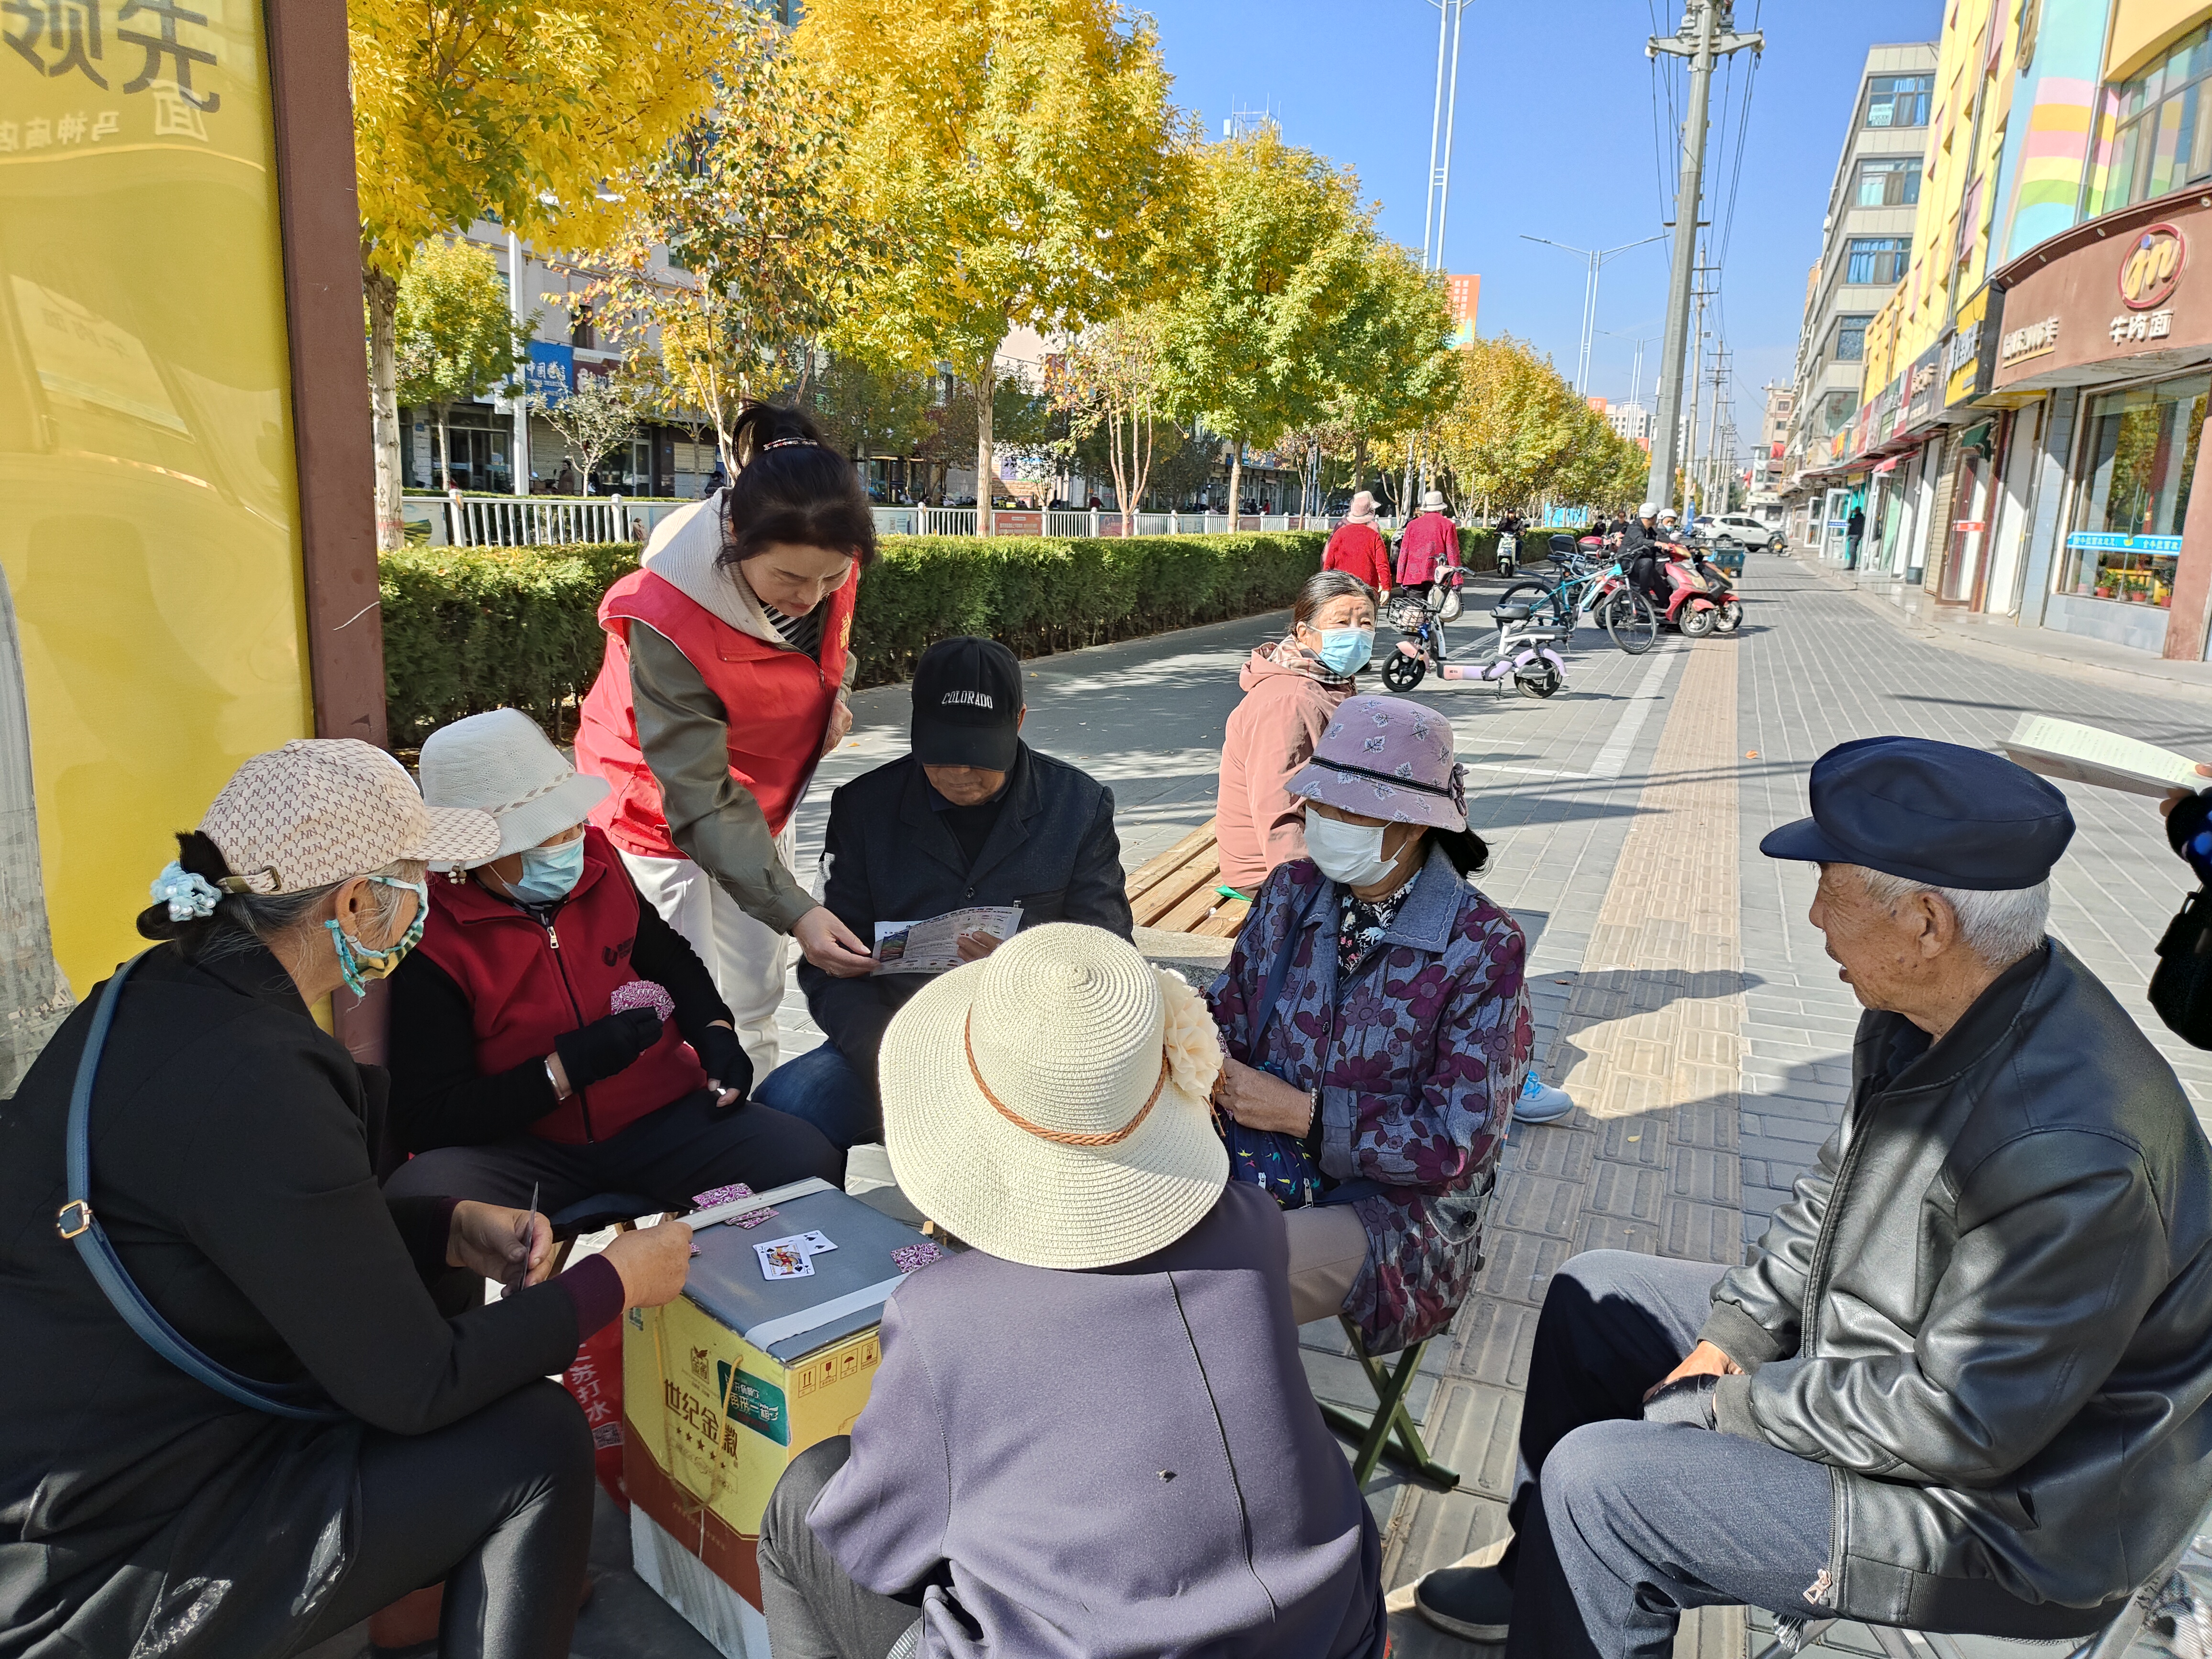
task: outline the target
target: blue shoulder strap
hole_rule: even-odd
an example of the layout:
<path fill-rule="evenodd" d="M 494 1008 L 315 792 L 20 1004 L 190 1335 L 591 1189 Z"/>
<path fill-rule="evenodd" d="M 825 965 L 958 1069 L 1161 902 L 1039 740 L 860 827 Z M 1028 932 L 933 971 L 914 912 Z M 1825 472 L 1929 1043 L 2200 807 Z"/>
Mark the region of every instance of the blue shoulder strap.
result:
<path fill-rule="evenodd" d="M 125 1323 L 161 1356 L 185 1374 L 235 1402 L 278 1416 L 306 1421 L 338 1421 L 349 1415 L 326 1404 L 308 1404 L 320 1391 L 307 1387 L 283 1387 L 258 1382 L 224 1367 L 197 1349 L 161 1316 L 129 1276 L 89 1205 L 89 1112 L 100 1061 L 124 983 L 143 957 L 143 954 L 117 969 L 99 998 L 75 1077 L 65 1133 L 66 1189 L 75 1195 L 59 1211 L 55 1226 L 61 1237 L 72 1243 L 97 1284 Z"/>

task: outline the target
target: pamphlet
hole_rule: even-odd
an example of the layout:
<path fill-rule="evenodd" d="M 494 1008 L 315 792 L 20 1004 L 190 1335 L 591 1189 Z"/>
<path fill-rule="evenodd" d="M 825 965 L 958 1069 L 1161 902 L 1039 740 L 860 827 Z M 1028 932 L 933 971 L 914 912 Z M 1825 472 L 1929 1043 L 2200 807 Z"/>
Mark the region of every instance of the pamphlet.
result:
<path fill-rule="evenodd" d="M 962 965 L 957 941 L 963 933 L 982 933 L 1001 941 L 1012 938 L 1020 924 L 1021 906 L 968 907 L 927 921 L 878 922 L 875 927 L 876 975 L 899 974 L 939 974 Z"/>
<path fill-rule="evenodd" d="M 2064 780 L 2160 799 L 2178 790 L 2193 793 L 2212 782 L 2197 772 L 2194 761 L 2174 751 L 2081 724 L 2045 716 L 2023 714 L 2002 747 L 2007 757 L 2030 770 Z"/>

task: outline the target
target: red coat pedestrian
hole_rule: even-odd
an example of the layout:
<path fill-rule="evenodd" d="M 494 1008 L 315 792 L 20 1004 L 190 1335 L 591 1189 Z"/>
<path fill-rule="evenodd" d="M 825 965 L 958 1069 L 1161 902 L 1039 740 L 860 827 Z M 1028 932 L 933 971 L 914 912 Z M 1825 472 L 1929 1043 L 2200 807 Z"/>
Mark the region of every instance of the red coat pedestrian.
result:
<path fill-rule="evenodd" d="M 1421 513 L 1410 520 L 1400 539 L 1397 573 L 1400 582 L 1408 587 L 1425 585 L 1442 579 L 1442 571 L 1460 567 L 1457 527 L 1446 511 L 1441 493 L 1430 492 L 1424 498 Z"/>
<path fill-rule="evenodd" d="M 1387 594 L 1393 584 L 1388 546 L 1372 523 L 1347 520 L 1333 533 L 1323 553 L 1322 569 L 1346 571 L 1377 591 L 1378 595 Z"/>

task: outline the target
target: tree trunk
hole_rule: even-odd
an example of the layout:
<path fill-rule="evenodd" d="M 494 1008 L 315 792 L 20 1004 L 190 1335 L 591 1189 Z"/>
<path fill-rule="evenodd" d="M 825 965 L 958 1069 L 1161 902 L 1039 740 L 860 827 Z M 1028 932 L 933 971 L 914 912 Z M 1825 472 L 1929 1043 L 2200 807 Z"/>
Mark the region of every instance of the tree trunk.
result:
<path fill-rule="evenodd" d="M 1232 455 L 1229 489 L 1230 528 L 1232 532 L 1238 529 L 1241 502 L 1242 454 L 1244 441 L 1239 438 L 1232 441 Z"/>
<path fill-rule="evenodd" d="M 441 404 L 437 406 L 441 490 L 449 491 L 453 488 L 450 472 L 450 433 L 449 418 L 450 404 Z"/>
<path fill-rule="evenodd" d="M 977 433 L 977 534 L 987 537 L 994 534 L 992 524 L 992 500 L 994 494 L 995 471 L 993 437 L 993 398 L 995 378 L 995 362 L 988 357 L 972 380 L 976 404 Z"/>
<path fill-rule="evenodd" d="M 1367 454 L 1367 441 L 1364 432 L 1356 440 L 1352 483 L 1351 487 L 1354 493 L 1366 487 Z"/>
<path fill-rule="evenodd" d="M 404 544 L 403 478 L 398 410 L 396 399 L 396 331 L 397 279 L 392 276 L 373 269 L 364 271 L 364 286 L 369 309 L 372 422 L 374 448 L 374 505 L 379 551 L 398 550 Z"/>

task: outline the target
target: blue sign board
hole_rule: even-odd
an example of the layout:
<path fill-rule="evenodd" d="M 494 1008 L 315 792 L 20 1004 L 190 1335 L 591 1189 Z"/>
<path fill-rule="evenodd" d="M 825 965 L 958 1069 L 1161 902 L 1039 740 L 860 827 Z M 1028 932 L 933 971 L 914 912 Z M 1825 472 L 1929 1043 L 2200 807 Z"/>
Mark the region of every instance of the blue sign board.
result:
<path fill-rule="evenodd" d="M 528 360 L 523 367 L 526 392 L 544 397 L 550 403 L 559 403 L 574 389 L 574 348 L 567 344 L 532 340 L 528 345 Z"/>
<path fill-rule="evenodd" d="M 2069 549 L 2103 551 L 2130 551 L 2162 556 L 2176 556 L 2183 550 L 2183 538 L 2179 536 L 2143 534 L 2133 535 L 2099 532 L 2074 532 L 2066 538 Z"/>

